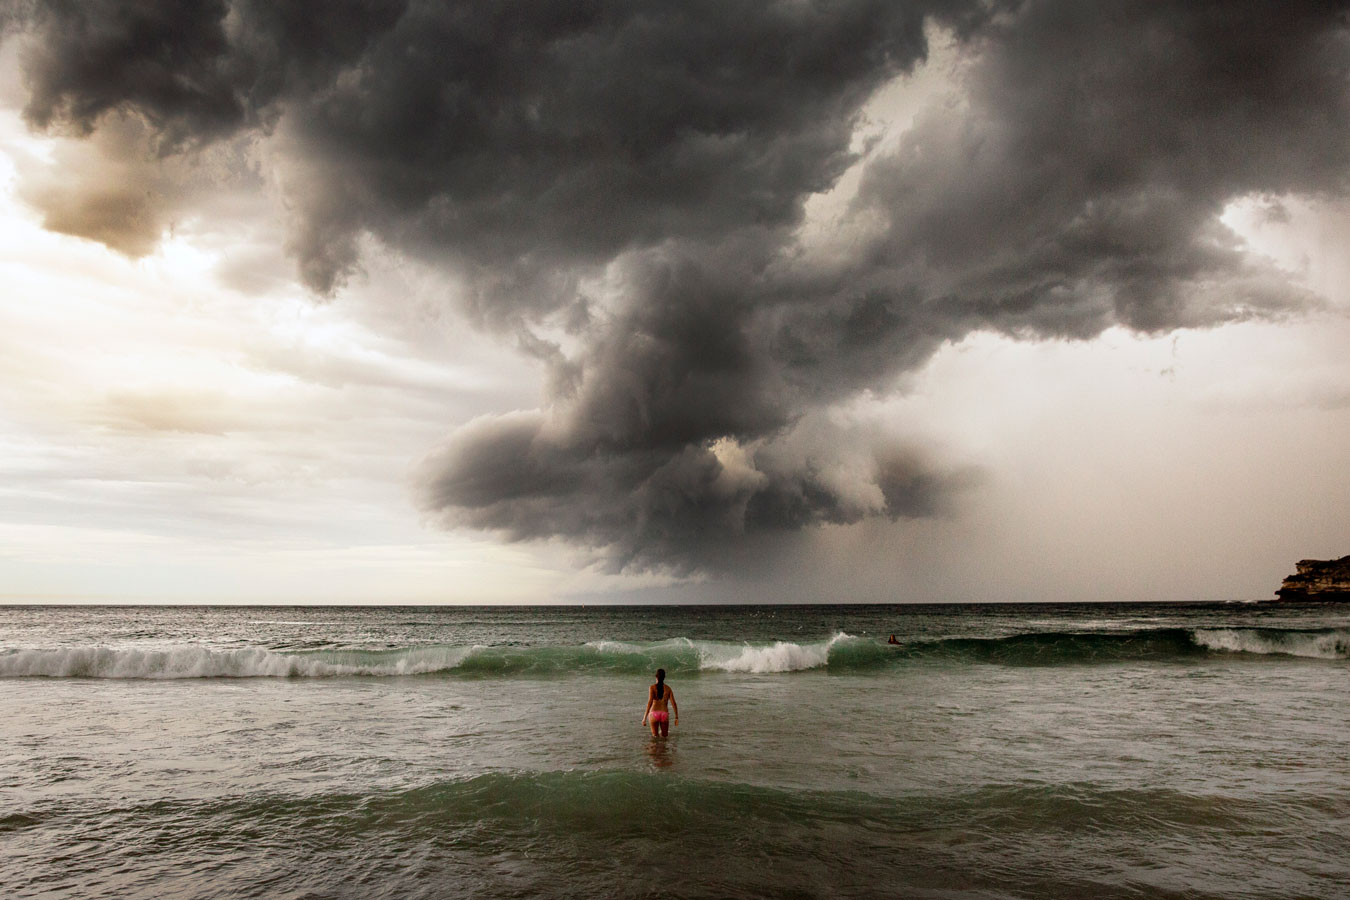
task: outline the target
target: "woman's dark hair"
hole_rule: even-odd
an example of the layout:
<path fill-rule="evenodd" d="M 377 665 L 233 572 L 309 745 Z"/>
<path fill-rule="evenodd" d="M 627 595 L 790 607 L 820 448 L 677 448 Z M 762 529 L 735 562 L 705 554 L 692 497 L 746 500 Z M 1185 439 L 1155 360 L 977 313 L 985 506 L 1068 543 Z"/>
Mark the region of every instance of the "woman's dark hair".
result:
<path fill-rule="evenodd" d="M 664 681 L 666 673 L 664 669 L 658 669 L 656 673 L 657 682 L 656 689 L 656 697 L 659 699 L 663 697 L 664 693 Z"/>

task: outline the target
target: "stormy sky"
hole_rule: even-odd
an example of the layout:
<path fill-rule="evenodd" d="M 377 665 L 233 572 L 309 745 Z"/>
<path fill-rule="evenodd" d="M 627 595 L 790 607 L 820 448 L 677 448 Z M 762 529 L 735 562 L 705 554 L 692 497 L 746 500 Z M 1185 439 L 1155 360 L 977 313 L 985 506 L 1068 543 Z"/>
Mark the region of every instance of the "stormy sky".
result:
<path fill-rule="evenodd" d="M 1267 596 L 1298 557 L 1350 553 L 1350 323 L 1350 4 L 1151 2 L 516 3 L 7 0 L 0 15 L 0 145 L 6 161 L 0 351 L 0 568 L 9 598 L 327 601 L 1236 599 Z"/>

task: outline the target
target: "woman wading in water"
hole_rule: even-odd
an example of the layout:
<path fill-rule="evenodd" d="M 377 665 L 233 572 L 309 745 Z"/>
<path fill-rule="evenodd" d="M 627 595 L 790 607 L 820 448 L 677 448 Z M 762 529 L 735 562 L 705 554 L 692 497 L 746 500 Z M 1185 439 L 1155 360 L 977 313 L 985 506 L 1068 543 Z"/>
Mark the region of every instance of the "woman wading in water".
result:
<path fill-rule="evenodd" d="M 657 737 L 659 725 L 659 736 L 667 737 L 673 713 L 673 724 L 678 725 L 678 708 L 671 689 L 664 684 L 665 674 L 664 669 L 658 669 L 656 673 L 657 682 L 649 687 L 649 698 L 642 722 L 643 726 L 647 724 L 649 719 L 652 735 Z M 669 704 L 671 712 L 667 712 L 667 704 Z"/>

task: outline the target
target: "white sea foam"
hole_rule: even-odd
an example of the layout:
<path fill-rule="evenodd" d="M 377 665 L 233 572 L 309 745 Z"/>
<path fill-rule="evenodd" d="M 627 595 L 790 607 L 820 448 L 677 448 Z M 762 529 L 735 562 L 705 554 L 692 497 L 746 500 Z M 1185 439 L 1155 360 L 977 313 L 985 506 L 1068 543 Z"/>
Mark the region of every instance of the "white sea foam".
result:
<path fill-rule="evenodd" d="M 640 654 L 649 655 L 659 660 L 664 656 L 682 657 L 692 653 L 700 670 L 757 673 L 781 673 L 822 667 L 827 664 L 830 649 L 850 635 L 840 632 L 827 640 L 802 644 L 784 641 L 761 645 L 713 641 L 697 641 L 686 638 L 673 638 L 652 645 L 606 640 L 590 642 L 586 645 L 600 653 L 617 655 Z"/>
<path fill-rule="evenodd" d="M 172 679 L 226 677 L 317 677 L 351 675 L 407 675 L 446 670 L 455 666 L 471 652 L 471 648 L 420 648 L 387 654 L 346 652 L 286 654 L 260 648 L 225 650 L 191 647 L 146 650 L 85 647 L 79 648 L 18 650 L 0 654 L 0 677 L 60 677 Z"/>
<path fill-rule="evenodd" d="M 1329 631 L 1307 632 L 1258 629 L 1196 629 L 1192 635 L 1197 645 L 1216 651 L 1271 655 L 1281 655 L 1325 659 L 1350 659 L 1350 630 L 1340 629 Z"/>
<path fill-rule="evenodd" d="M 633 654 L 644 654 L 666 650 L 686 650 L 693 646 L 692 642 L 684 638 L 677 638 L 654 644 L 647 644 L 610 640 L 600 640 L 587 642 L 584 646 L 602 654 L 628 655 Z"/>
<path fill-rule="evenodd" d="M 804 670 L 821 667 L 827 664 L 830 649 L 842 640 L 849 639 L 849 635 L 839 632 L 828 640 L 804 644 L 780 641 L 768 646 L 736 645 L 700 642 L 695 645 L 699 652 L 700 668 L 720 671 L 758 673 L 775 673 Z"/>

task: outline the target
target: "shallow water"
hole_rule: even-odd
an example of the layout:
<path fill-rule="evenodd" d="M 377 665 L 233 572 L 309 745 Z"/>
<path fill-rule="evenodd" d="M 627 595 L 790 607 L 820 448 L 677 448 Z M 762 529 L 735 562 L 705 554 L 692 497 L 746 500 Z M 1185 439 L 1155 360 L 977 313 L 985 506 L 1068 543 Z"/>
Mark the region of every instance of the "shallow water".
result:
<path fill-rule="evenodd" d="M 537 896 L 1292 897 L 1344 898 L 1350 890 L 1350 609 L 1334 606 L 1078 606 L 995 607 L 266 609 L 0 608 L 0 894 L 11 897 L 528 897 Z M 682 717 L 665 742 L 639 726 L 651 670 L 667 668 Z"/>

